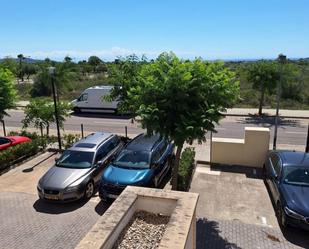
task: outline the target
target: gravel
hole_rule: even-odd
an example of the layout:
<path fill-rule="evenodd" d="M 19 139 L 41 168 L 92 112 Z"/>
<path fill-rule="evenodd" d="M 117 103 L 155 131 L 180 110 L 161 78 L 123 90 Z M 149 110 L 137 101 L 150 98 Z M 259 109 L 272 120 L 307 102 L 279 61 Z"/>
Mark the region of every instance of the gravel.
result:
<path fill-rule="evenodd" d="M 158 248 L 163 235 L 166 229 L 167 224 L 169 221 L 169 216 L 165 216 L 158 214 L 151 213 L 143 211 L 137 211 L 133 216 L 128 224 L 124 229 L 112 249 L 153 249 Z"/>

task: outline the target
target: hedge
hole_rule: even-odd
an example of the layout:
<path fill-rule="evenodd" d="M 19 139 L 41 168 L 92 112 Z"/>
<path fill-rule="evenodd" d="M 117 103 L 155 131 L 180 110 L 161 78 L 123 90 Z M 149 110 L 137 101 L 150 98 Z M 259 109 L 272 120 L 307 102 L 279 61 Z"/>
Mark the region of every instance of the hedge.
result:
<path fill-rule="evenodd" d="M 34 155 L 46 147 L 47 142 L 46 139 L 42 138 L 36 138 L 38 139 L 33 139 L 32 141 L 19 144 L 15 146 L 9 148 L 2 151 L 0 151 L 0 170 L 2 170 L 31 156 Z"/>
<path fill-rule="evenodd" d="M 194 148 L 188 147 L 184 149 L 181 156 L 178 174 L 178 184 L 177 189 L 181 191 L 188 191 L 190 186 L 192 174 L 193 173 L 195 157 L 195 153 Z"/>

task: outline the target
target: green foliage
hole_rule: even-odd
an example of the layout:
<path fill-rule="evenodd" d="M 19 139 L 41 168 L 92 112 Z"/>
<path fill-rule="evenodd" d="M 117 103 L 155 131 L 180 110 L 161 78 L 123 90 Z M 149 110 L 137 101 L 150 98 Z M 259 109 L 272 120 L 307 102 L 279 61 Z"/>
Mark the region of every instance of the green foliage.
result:
<path fill-rule="evenodd" d="M 118 106 L 118 110 L 124 112 L 134 112 L 134 106 L 131 106 L 128 96 L 129 89 L 136 86 L 138 84 L 137 81 L 138 76 L 141 69 L 141 66 L 147 63 L 145 56 L 140 60 L 137 56 L 133 54 L 124 58 L 121 57 L 117 59 L 116 63 L 110 65 L 108 69 L 109 79 L 110 77 L 110 83 L 115 86 L 113 90 L 109 96 L 105 96 L 107 100 L 119 100 L 120 102 Z"/>
<path fill-rule="evenodd" d="M 30 104 L 26 106 L 25 111 L 25 117 L 22 121 L 23 125 L 23 128 L 27 128 L 31 124 L 33 124 L 35 128 L 40 129 L 46 128 L 46 134 L 49 135 L 49 128 L 50 124 L 56 122 L 54 110 L 54 102 L 44 99 L 35 99 L 30 102 Z M 59 102 L 57 106 L 58 110 L 58 118 L 60 127 L 63 128 L 64 120 L 65 122 L 66 117 L 70 116 L 69 112 L 71 108 L 70 104 L 66 102 Z"/>
<path fill-rule="evenodd" d="M 188 147 L 184 149 L 181 156 L 178 174 L 178 181 L 177 190 L 184 191 L 188 191 L 188 189 L 189 189 L 193 171 L 194 168 L 195 154 L 194 148 L 190 148 Z"/>
<path fill-rule="evenodd" d="M 4 59 L 0 62 L 0 68 L 8 69 L 10 71 L 15 75 L 17 75 L 18 67 L 18 63 L 12 58 L 8 57 Z"/>
<path fill-rule="evenodd" d="M 6 110 L 14 107 L 17 98 L 16 91 L 14 87 L 13 78 L 13 74 L 7 69 L 0 68 L 0 120 L 3 120 L 4 116 L 9 114 L 7 114 Z"/>
<path fill-rule="evenodd" d="M 226 68 L 223 63 L 219 62 L 210 63 L 197 59 L 193 61 L 183 61 L 179 59 L 172 53 L 163 53 L 152 63 L 147 63 L 143 64 L 139 67 L 129 68 L 129 76 L 132 76 L 126 80 L 133 83 L 126 88 L 126 96 L 122 101 L 122 105 L 127 105 L 128 110 L 132 111 L 134 116 L 138 116 L 143 128 L 146 128 L 148 134 L 158 133 L 174 142 L 177 147 L 175 162 L 173 173 L 173 189 L 177 189 L 177 180 L 180 155 L 184 142 L 191 142 L 196 139 L 200 142 L 205 140 L 206 131 L 215 131 L 215 123 L 218 123 L 222 116 L 221 112 L 225 111 L 227 107 L 231 107 L 239 98 L 239 87 L 238 83 L 235 79 L 235 74 Z M 132 61 L 127 62 L 132 67 Z"/>
<path fill-rule="evenodd" d="M 0 152 L 0 170 L 2 170 L 18 162 L 19 161 L 23 160 L 30 156 L 34 155 L 44 148 L 45 143 L 43 139 L 38 138 L 31 141 L 14 146 Z"/>
<path fill-rule="evenodd" d="M 131 87 L 128 91 L 128 97 L 126 101 L 136 115 L 140 117 L 140 121 L 143 127 L 150 133 L 155 132 L 159 133 L 175 142 L 177 146 L 182 145 L 185 141 L 189 142 L 195 139 L 201 141 L 205 140 L 205 135 L 207 131 L 214 131 L 215 123 L 218 123 L 222 115 L 219 113 L 226 110 L 224 109 L 233 105 L 239 98 L 238 92 L 239 88 L 238 82 L 234 80 L 235 76 L 233 72 L 225 68 L 223 63 L 218 62 L 212 63 L 205 62 L 198 59 L 192 61 L 181 61 L 173 54 L 167 54 L 165 53 L 160 55 L 154 63 L 148 64 L 144 64 L 135 80 L 136 86 Z"/>
<path fill-rule="evenodd" d="M 94 74 L 96 71 L 97 73 L 97 67 L 102 63 L 103 63 L 101 59 L 99 57 L 95 56 L 90 56 L 88 59 L 88 64 L 92 66 Z"/>
<path fill-rule="evenodd" d="M 64 134 L 62 141 L 63 145 L 64 148 L 66 149 L 70 147 L 76 142 L 80 140 L 80 135 L 76 134 Z"/>

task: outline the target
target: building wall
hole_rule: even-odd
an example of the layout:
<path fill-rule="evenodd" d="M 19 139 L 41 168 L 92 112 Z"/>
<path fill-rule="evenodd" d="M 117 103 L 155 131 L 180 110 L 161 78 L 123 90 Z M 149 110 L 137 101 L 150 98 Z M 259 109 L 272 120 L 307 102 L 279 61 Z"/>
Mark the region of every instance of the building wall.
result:
<path fill-rule="evenodd" d="M 246 127 L 244 139 L 215 138 L 214 137 L 212 141 L 211 154 L 211 163 L 215 163 L 233 165 L 240 165 L 256 167 L 262 167 L 267 153 L 269 149 L 270 131 L 268 128 L 252 127 Z"/>

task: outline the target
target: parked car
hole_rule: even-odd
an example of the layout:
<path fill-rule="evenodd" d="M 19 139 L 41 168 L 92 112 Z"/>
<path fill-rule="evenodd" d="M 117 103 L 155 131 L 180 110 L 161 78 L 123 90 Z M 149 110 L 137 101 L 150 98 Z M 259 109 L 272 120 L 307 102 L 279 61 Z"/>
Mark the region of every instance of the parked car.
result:
<path fill-rule="evenodd" d="M 276 209 L 276 213 L 279 224 L 283 227 L 290 225 L 309 230 L 309 153 L 288 151 L 271 151 L 267 157 L 264 166 L 264 171 L 266 183 L 268 184 L 271 196 Z"/>
<path fill-rule="evenodd" d="M 4 137 L 0 137 L 0 150 L 4 150 L 10 147 L 23 143 L 31 141 L 31 139 L 27 137 L 21 136 L 8 136 Z"/>
<path fill-rule="evenodd" d="M 115 112 L 117 111 L 118 103 L 118 101 L 110 101 L 104 100 L 103 96 L 109 95 L 114 86 L 94 86 L 84 90 L 81 94 L 80 97 L 72 101 L 71 104 L 73 105 L 73 109 L 75 113 L 84 112 L 109 112 L 107 111 Z"/>
<path fill-rule="evenodd" d="M 174 145 L 159 135 L 148 136 L 145 134 L 141 134 L 130 141 L 111 164 L 103 172 L 99 190 L 99 195 L 101 199 L 116 198 L 124 189 L 128 185 L 152 187 L 158 187 L 165 175 L 169 172 L 174 156 Z"/>
<path fill-rule="evenodd" d="M 47 200 L 68 201 L 72 201 L 77 200 L 83 197 L 90 199 L 99 183 L 103 169 L 123 147 L 124 143 L 118 136 L 111 133 L 104 132 L 98 132 L 92 134 L 77 142 L 70 148 L 64 151 L 60 158 L 56 159 L 56 163 L 45 173 L 39 181 L 37 187 L 39 198 Z"/>

